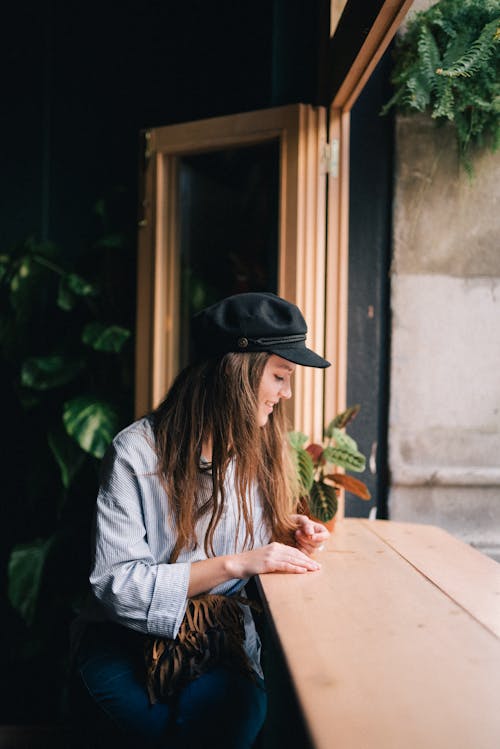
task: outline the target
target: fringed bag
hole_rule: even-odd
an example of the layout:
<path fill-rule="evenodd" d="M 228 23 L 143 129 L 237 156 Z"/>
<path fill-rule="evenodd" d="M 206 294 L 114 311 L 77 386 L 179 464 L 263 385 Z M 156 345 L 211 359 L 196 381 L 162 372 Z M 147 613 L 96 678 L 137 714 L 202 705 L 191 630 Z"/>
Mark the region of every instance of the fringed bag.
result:
<path fill-rule="evenodd" d="M 253 672 L 244 649 L 245 634 L 243 614 L 240 604 L 256 607 L 254 603 L 240 596 L 228 596 L 213 594 L 207 594 L 188 599 L 187 608 L 176 639 L 148 637 L 145 644 L 145 657 L 147 677 L 147 686 L 150 702 L 166 701 L 174 696 L 187 684 L 217 665 L 227 665 L 241 670 L 251 676 Z"/>

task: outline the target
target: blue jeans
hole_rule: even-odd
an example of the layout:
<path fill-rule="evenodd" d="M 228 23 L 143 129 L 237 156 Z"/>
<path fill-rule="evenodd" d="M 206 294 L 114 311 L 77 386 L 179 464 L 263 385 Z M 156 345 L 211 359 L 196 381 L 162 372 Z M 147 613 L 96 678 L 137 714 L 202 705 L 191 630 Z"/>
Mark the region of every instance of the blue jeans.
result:
<path fill-rule="evenodd" d="M 212 670 L 186 686 L 173 703 L 150 704 L 144 681 L 145 671 L 142 645 L 143 635 L 114 624 L 95 624 L 89 626 L 80 645 L 76 658 L 73 682 L 73 713 L 82 732 L 87 734 L 86 747 L 113 746 L 157 747 L 164 749 L 212 748 L 223 749 L 250 749 L 263 725 L 266 713 L 267 699 L 263 681 L 256 676 L 256 682 L 238 671 L 220 667 Z"/>

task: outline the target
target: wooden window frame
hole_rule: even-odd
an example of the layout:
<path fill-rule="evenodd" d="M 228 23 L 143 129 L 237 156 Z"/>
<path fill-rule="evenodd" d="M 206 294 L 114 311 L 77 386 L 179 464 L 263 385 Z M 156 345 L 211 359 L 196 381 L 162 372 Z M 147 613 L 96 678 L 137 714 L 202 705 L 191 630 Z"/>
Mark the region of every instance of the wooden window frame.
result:
<path fill-rule="evenodd" d="M 160 402 L 178 369 L 178 333 L 176 322 L 179 299 L 179 270 L 176 229 L 177 225 L 176 206 L 177 159 L 181 155 L 255 144 L 276 139 L 280 145 L 280 185 L 278 246 L 279 255 L 278 294 L 299 305 L 309 325 L 308 345 L 322 355 L 325 347 L 326 211 L 326 175 L 322 165 L 322 152 L 326 139 L 326 109 L 300 104 L 152 129 L 145 134 L 146 144 L 142 182 L 144 192 L 142 201 L 143 215 L 140 221 L 137 299 L 136 415 L 141 415 Z M 317 439 L 321 438 L 323 425 L 324 371 L 298 367 L 290 413 L 294 426 Z"/>
<path fill-rule="evenodd" d="M 386 0 L 379 3 L 379 10 L 365 38 L 360 42 L 358 51 L 348 50 L 352 56 L 347 65 L 342 59 L 338 61 L 339 68 L 344 64 L 345 71 L 339 85 L 330 88 L 328 99 L 331 103 L 329 110 L 328 137 L 330 152 L 335 154 L 335 158 L 330 157 L 328 181 L 326 286 L 328 292 L 326 296 L 325 327 L 327 333 L 324 356 L 335 363 L 326 373 L 324 399 L 325 421 L 346 408 L 347 380 L 348 283 L 349 247 L 349 177 L 350 113 L 363 88 L 388 46 L 414 0 Z M 344 7 L 345 14 L 360 18 L 368 5 L 362 0 L 348 0 Z M 343 34 L 342 17 L 333 19 L 330 52 L 336 47 L 336 35 Z M 344 515 L 344 495 L 341 491 L 337 518 L 342 519 Z M 337 3 L 332 0 L 332 12 Z M 334 55 L 329 54 L 331 66 Z"/>
<path fill-rule="evenodd" d="M 366 37 L 353 57 L 339 86 L 328 93 L 331 101 L 329 113 L 328 138 L 331 150 L 335 151 L 335 163 L 330 166 L 328 180 L 327 290 L 325 327 L 327 332 L 325 356 L 335 362 L 335 367 L 328 371 L 325 381 L 325 414 L 328 419 L 346 407 L 347 372 L 348 286 L 349 231 L 349 173 L 350 113 L 364 86 L 384 53 L 414 0 L 384 0 Z M 362 0 L 346 2 L 344 9 L 348 14 L 355 15 L 367 6 Z M 334 49 L 336 34 L 342 34 L 342 18 L 335 17 L 334 32 L 329 45 Z M 334 6 L 339 4 L 332 1 L 332 18 Z"/>

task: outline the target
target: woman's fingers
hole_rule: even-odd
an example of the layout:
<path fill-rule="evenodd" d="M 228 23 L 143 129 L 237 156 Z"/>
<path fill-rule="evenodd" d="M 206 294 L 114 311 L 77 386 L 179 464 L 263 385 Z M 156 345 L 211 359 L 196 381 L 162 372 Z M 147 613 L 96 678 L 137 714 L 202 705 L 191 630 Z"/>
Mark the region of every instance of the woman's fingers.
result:
<path fill-rule="evenodd" d="M 300 514 L 295 514 L 297 515 L 292 515 L 292 519 L 297 523 L 298 529 L 302 531 L 305 535 L 313 535 L 315 531 L 315 526 L 318 525 L 307 516 Z"/>
<path fill-rule="evenodd" d="M 274 542 L 269 545 L 236 555 L 232 558 L 242 565 L 243 574 L 234 576 L 246 577 L 251 575 L 275 572 L 296 573 L 304 573 L 320 570 L 320 565 L 303 551 L 297 548 Z"/>
<path fill-rule="evenodd" d="M 318 546 L 310 544 L 308 544 L 305 542 L 299 542 L 300 544 L 300 549 L 306 553 L 306 554 L 311 555 L 320 550 L 323 548 L 323 545 Z"/>
<path fill-rule="evenodd" d="M 296 534 L 303 538 L 307 537 L 310 542 L 321 544 L 328 538 L 329 533 L 325 526 L 321 523 L 312 519 L 305 515 L 293 515 L 292 519 L 296 522 L 297 526 Z"/>
<path fill-rule="evenodd" d="M 320 565 L 299 549 L 279 543 L 273 543 L 266 547 L 266 556 L 265 563 L 267 568 L 265 571 L 271 572 L 276 571 L 293 571 L 300 572 L 315 571 L 320 569 Z"/>
<path fill-rule="evenodd" d="M 297 543 L 302 550 L 309 554 L 321 549 L 329 537 L 329 531 L 321 524 L 315 524 L 314 532 L 312 535 L 305 532 L 303 527 L 299 527 L 295 532 L 295 536 Z"/>

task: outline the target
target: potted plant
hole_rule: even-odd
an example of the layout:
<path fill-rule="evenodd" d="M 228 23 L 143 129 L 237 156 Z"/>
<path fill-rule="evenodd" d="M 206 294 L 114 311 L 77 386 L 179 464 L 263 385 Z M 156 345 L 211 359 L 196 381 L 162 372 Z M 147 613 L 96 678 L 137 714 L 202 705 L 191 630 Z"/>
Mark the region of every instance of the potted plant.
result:
<path fill-rule="evenodd" d="M 358 449 L 356 441 L 346 434 L 345 427 L 356 417 L 361 407 L 356 404 L 339 414 L 324 428 L 324 439 L 322 444 L 311 443 L 307 435 L 297 431 L 291 431 L 288 435 L 297 472 L 297 477 L 303 512 L 319 520 L 332 530 L 338 507 L 338 493 L 342 488 L 364 500 L 370 499 L 371 495 L 366 485 L 360 480 L 345 474 L 341 469 L 357 472 L 365 471 L 366 458 Z"/>
<path fill-rule="evenodd" d="M 130 234 L 114 231 L 115 217 L 101 200 L 95 210 L 103 224 L 95 241 L 71 250 L 30 237 L 0 252 L 0 372 L 9 437 L 2 451 L 9 470 L 3 486 L 5 496 L 2 568 L 5 595 L 2 621 L 9 646 L 6 654 L 9 691 L 17 695 L 22 688 L 33 704 L 29 718 L 35 721 L 58 715 L 64 704 L 64 685 L 68 662 L 67 629 L 86 594 L 88 583 L 88 544 L 101 457 L 114 434 L 131 419 L 133 403 L 132 291 L 134 252 Z M 18 713 L 14 702 L 5 704 L 6 715 Z M 30 672 L 29 685 L 21 675 Z"/>
<path fill-rule="evenodd" d="M 393 107 L 404 113 L 427 112 L 439 125 L 448 122 L 455 130 L 461 160 L 467 171 L 472 174 L 470 147 L 489 141 L 494 150 L 500 141 L 499 96 L 500 57 L 498 53 L 500 44 L 500 0 L 442 0 L 429 8 L 414 14 L 408 23 L 405 32 L 398 37 L 394 53 L 395 64 L 392 79 L 395 91 L 393 96 L 383 109 L 383 115 Z"/>

